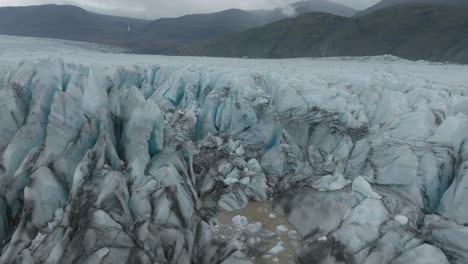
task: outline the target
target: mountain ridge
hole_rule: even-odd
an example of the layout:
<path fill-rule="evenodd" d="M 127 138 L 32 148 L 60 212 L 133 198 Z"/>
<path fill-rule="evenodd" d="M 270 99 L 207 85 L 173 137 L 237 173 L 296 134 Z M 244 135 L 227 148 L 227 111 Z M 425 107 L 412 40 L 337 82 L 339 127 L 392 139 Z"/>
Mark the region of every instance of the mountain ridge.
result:
<path fill-rule="evenodd" d="M 0 8 L 0 34 L 34 37 L 41 37 L 90 42 L 102 44 L 114 45 L 130 49 L 138 53 L 178 54 L 182 49 L 190 45 L 206 43 L 220 36 L 243 31 L 289 17 L 280 7 L 269 10 L 253 10 L 229 9 L 218 12 L 202 14 L 192 14 L 174 18 L 164 18 L 153 20 L 146 20 L 98 14 L 75 6 L 67 5 L 37 5 L 22 7 L 6 7 Z M 300 14 L 318 10 L 333 12 L 338 15 L 353 16 L 357 11 L 348 7 L 323 0 L 316 1 L 302 1 L 294 3 L 290 6 L 296 14 Z"/>
<path fill-rule="evenodd" d="M 339 17 L 323 13 L 312 13 L 293 18 L 275 22 L 268 25 L 225 37 L 193 50 L 193 55 L 231 57 L 250 57 L 273 58 L 300 57 L 349 56 L 369 56 L 389 54 L 408 59 L 417 60 L 422 59 L 429 60 L 468 63 L 468 37 L 464 33 L 468 27 L 467 8 L 441 7 L 428 5 L 412 4 L 378 10 L 368 15 L 350 18 Z"/>

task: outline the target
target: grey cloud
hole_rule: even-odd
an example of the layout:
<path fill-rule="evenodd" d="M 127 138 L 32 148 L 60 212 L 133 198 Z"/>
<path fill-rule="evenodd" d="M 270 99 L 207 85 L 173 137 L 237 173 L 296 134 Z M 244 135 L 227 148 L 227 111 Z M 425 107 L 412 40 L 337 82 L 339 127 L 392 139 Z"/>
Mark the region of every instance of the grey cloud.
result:
<path fill-rule="evenodd" d="M 162 17 L 174 17 L 188 14 L 214 12 L 230 8 L 253 9 L 267 9 L 285 5 L 298 0 L 0 0 L 0 6 L 17 5 L 30 5 L 50 3 L 57 4 L 70 4 L 80 6 L 86 9 L 97 12 L 116 15 L 138 17 L 152 19 Z M 334 2 L 344 4 L 357 9 L 363 9 L 379 1 L 377 0 L 331 0 Z"/>

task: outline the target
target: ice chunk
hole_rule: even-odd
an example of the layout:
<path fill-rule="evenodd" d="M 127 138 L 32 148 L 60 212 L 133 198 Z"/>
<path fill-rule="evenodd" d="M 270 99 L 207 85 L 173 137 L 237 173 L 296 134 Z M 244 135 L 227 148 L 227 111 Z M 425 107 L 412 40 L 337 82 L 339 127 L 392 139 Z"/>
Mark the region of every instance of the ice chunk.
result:
<path fill-rule="evenodd" d="M 462 225 L 468 225 L 468 211 L 459 209 L 464 207 L 466 202 L 468 198 L 468 192 L 464 191 L 468 189 L 468 140 L 464 140 L 460 148 L 460 158 L 462 162 L 459 167 L 458 171 L 456 171 L 455 178 L 448 189 L 443 195 L 438 210 L 442 215 Z"/>
<path fill-rule="evenodd" d="M 468 246 L 466 242 L 468 238 L 468 227 L 456 223 L 450 220 L 448 220 L 438 215 L 426 215 L 424 220 L 423 235 L 427 237 L 427 241 L 436 247 L 441 249 L 446 254 L 448 258 L 453 260 L 456 263 L 463 263 L 468 257 Z M 433 253 L 439 250 L 433 249 Z"/>
<path fill-rule="evenodd" d="M 392 262 L 392 264 L 404 264 L 408 263 L 423 264 L 449 264 L 448 260 L 444 254 L 440 249 L 428 244 L 423 244 L 423 245 L 405 252 L 399 257 Z"/>
<path fill-rule="evenodd" d="M 107 107 L 108 103 L 108 96 L 106 91 L 108 87 L 107 87 L 111 83 L 107 83 L 107 86 L 103 83 L 106 81 L 104 69 L 100 67 L 92 67 L 89 71 L 89 76 L 87 85 L 85 86 L 86 88 L 83 94 L 83 107 L 88 113 L 92 114 L 96 113 L 103 107 Z"/>
<path fill-rule="evenodd" d="M 293 240 L 295 240 L 299 239 L 299 235 L 297 231 L 293 230 L 290 230 L 288 233 L 288 237 Z"/>
<path fill-rule="evenodd" d="M 353 181 L 352 186 L 352 190 L 357 192 L 368 198 L 377 199 L 382 199 L 382 197 L 378 194 L 373 191 L 371 185 L 361 176 L 359 176 Z"/>
<path fill-rule="evenodd" d="M 252 159 L 248 161 L 247 166 L 248 169 L 253 172 L 261 173 L 262 171 L 261 167 L 259 163 L 256 159 Z"/>
<path fill-rule="evenodd" d="M 257 174 L 251 177 L 250 182 L 247 186 L 245 190 L 245 193 L 250 199 L 258 201 L 264 201 L 268 199 L 268 188 L 266 176 L 262 173 L 263 174 Z"/>
<path fill-rule="evenodd" d="M 285 250 L 284 244 L 281 240 L 280 242 L 278 242 L 276 246 L 272 248 L 268 251 L 268 254 L 272 255 L 276 255 L 280 253 Z"/>
<path fill-rule="evenodd" d="M 227 176 L 226 179 L 238 179 L 240 178 L 240 174 L 239 170 L 235 168 L 235 169 L 230 172 Z"/>
<path fill-rule="evenodd" d="M 255 222 L 257 223 L 249 224 L 247 225 L 245 231 L 248 233 L 253 234 L 260 233 L 258 232 L 262 231 L 263 225 L 261 222 Z"/>
<path fill-rule="evenodd" d="M 239 182 L 239 179 L 235 178 L 225 178 L 227 179 L 223 180 L 224 184 L 228 186 L 232 185 Z"/>
<path fill-rule="evenodd" d="M 317 240 L 321 242 L 323 242 L 327 241 L 328 238 L 325 236 L 321 236 L 323 237 L 319 237 Z"/>
<path fill-rule="evenodd" d="M 313 187 L 320 190 L 321 191 L 333 191 L 340 190 L 352 182 L 344 178 L 342 174 L 338 174 L 336 175 L 330 175 L 324 176 L 319 179 L 313 183 Z"/>
<path fill-rule="evenodd" d="M 380 234 L 380 226 L 388 220 L 389 214 L 381 200 L 373 199 L 366 199 L 350 212 L 350 214 L 344 221 L 339 229 L 335 232 L 335 238 L 345 245 L 349 251 L 354 253 L 356 252 L 372 241 L 378 238 Z"/>
<path fill-rule="evenodd" d="M 133 97 L 137 104 L 134 108 L 130 108 L 127 114 L 129 118 L 124 125 L 123 138 L 123 143 L 126 151 L 125 155 L 131 169 L 132 176 L 136 177 L 140 177 L 144 175 L 144 171 L 152 155 L 154 155 L 162 150 L 163 146 L 163 127 L 164 129 L 163 119 L 159 107 L 151 100 L 146 101 L 141 93 L 134 85 L 129 92 L 129 97 Z"/>
<path fill-rule="evenodd" d="M 0 111 L 4 113 L 11 113 L 8 115 L 0 115 L 0 148 L 5 147 L 24 123 L 26 119 L 27 115 L 28 107 L 28 103 L 30 99 L 27 95 L 27 89 L 24 87 L 22 87 L 18 84 L 12 84 L 0 90 Z"/>
<path fill-rule="evenodd" d="M 245 150 L 244 150 L 243 146 L 241 146 L 235 150 L 236 155 L 241 156 L 245 154 Z"/>
<path fill-rule="evenodd" d="M 235 190 L 224 194 L 223 194 L 218 202 L 218 206 L 224 210 L 229 211 L 237 210 L 243 208 L 247 205 L 248 201 L 248 198 L 245 193 L 241 190 Z"/>
<path fill-rule="evenodd" d="M 401 146 L 390 144 L 385 144 L 375 147 L 374 153 L 371 157 L 373 163 L 377 168 L 376 183 L 386 185 L 409 185 L 416 179 L 418 172 L 418 166 L 419 162 L 418 159 L 411 149 L 406 145 Z"/>
<path fill-rule="evenodd" d="M 281 145 L 276 145 L 263 155 L 261 162 L 261 166 L 265 171 L 265 173 L 268 173 L 274 176 L 284 176 L 286 167 L 286 156 Z"/>
<path fill-rule="evenodd" d="M 223 143 L 223 139 L 219 137 L 214 137 L 216 144 L 217 147 L 220 147 Z"/>
<path fill-rule="evenodd" d="M 250 182 L 250 177 L 245 177 L 243 178 L 239 181 L 239 182 L 244 185 L 248 185 Z"/>
<path fill-rule="evenodd" d="M 223 177 L 227 175 L 228 175 L 228 173 L 232 171 L 233 167 L 233 165 L 225 160 L 221 161 L 217 168 L 217 170 Z"/>
<path fill-rule="evenodd" d="M 220 263 L 223 264 L 252 264 L 252 263 L 245 255 L 245 254 L 239 251 L 237 251 L 232 254 L 226 259 L 222 262 Z"/>
<path fill-rule="evenodd" d="M 248 219 L 244 216 L 238 215 L 234 217 L 233 217 L 232 221 L 235 226 L 240 227 L 244 227 L 248 225 Z"/>
<path fill-rule="evenodd" d="M 282 225 L 278 225 L 276 228 L 276 231 L 279 232 L 287 232 L 289 230 L 286 226 Z"/>
<path fill-rule="evenodd" d="M 409 220 L 408 219 L 406 216 L 401 215 L 397 215 L 396 217 L 395 215 L 395 221 L 396 221 L 401 225 L 407 225 Z"/>
<path fill-rule="evenodd" d="M 231 138 L 229 138 L 228 141 L 228 147 L 231 152 L 235 152 L 236 150 L 236 149 L 240 147 L 240 143 L 239 141 L 235 141 Z"/>
<path fill-rule="evenodd" d="M 468 131 L 468 116 L 460 113 L 456 116 L 450 116 L 442 123 L 433 136 L 428 139 L 429 142 L 435 142 L 441 144 L 445 144 L 453 147 L 456 153 L 458 151 L 462 142 L 466 137 L 466 131 Z"/>

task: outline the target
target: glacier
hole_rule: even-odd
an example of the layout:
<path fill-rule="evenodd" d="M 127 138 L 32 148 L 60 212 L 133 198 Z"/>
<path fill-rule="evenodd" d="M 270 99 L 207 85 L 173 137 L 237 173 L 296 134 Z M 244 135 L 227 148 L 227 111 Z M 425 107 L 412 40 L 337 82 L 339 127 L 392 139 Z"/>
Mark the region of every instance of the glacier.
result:
<path fill-rule="evenodd" d="M 0 217 L 1 263 L 255 263 L 265 252 L 251 251 L 214 231 L 218 212 L 243 209 L 252 201 L 272 201 L 274 210 L 297 228 L 301 241 L 296 258 L 296 263 L 357 263 L 361 264 L 434 263 L 468 263 L 468 191 L 468 66 L 408 61 L 389 56 L 353 58 L 262 60 L 151 56 L 120 54 L 72 42 L 0 36 Z"/>

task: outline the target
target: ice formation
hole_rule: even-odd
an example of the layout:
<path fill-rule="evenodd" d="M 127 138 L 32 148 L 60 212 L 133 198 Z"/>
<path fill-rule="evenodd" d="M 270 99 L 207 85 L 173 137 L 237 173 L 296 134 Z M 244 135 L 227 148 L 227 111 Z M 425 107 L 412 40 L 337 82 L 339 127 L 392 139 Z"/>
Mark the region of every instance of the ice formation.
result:
<path fill-rule="evenodd" d="M 468 263 L 468 213 L 466 209 L 468 178 L 468 67 L 407 61 L 389 57 L 276 60 L 181 58 L 108 54 L 55 43 L 44 47 L 44 40 L 19 39 L 3 37 L 0 42 L 0 238 L 3 242 L 0 263 L 249 263 L 249 253 L 214 232 L 213 221 L 220 210 L 234 210 L 245 207 L 249 201 L 275 200 L 275 209 L 294 224 L 303 240 L 296 259 L 300 263 Z"/>

